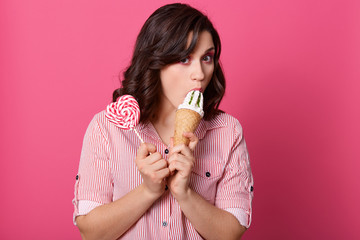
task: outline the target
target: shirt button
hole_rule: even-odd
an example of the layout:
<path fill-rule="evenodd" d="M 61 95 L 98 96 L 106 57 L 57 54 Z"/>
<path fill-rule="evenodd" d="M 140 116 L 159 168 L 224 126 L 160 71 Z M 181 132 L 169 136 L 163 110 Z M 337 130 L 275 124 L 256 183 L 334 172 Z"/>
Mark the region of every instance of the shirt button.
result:
<path fill-rule="evenodd" d="M 169 152 L 169 150 L 167 149 L 165 149 L 165 154 L 168 154 Z"/>
<path fill-rule="evenodd" d="M 163 221 L 162 224 L 163 227 L 166 227 L 167 226 L 167 222 L 165 221 Z"/>
<path fill-rule="evenodd" d="M 211 176 L 210 172 L 206 172 L 206 177 L 210 177 Z"/>

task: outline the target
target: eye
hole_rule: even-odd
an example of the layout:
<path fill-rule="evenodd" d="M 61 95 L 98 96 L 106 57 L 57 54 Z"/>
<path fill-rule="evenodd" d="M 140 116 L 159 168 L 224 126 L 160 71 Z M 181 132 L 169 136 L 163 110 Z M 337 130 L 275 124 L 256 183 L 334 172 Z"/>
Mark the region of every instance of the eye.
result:
<path fill-rule="evenodd" d="M 180 61 L 181 64 L 188 64 L 190 61 L 191 60 L 190 57 L 187 57 L 181 60 Z"/>
<path fill-rule="evenodd" d="M 213 58 L 213 55 L 209 54 L 207 56 L 206 54 L 203 58 L 203 61 L 208 63 L 212 62 Z"/>

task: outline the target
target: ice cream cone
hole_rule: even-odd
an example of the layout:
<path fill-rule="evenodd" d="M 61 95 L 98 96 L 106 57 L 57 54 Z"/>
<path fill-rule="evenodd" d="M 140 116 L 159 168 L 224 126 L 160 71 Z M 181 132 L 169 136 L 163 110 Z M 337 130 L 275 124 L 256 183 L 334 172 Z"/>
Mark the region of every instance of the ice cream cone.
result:
<path fill-rule="evenodd" d="M 182 104 L 179 105 L 176 112 L 175 121 L 174 142 L 174 146 L 181 144 L 188 145 L 190 140 L 182 135 L 184 132 L 190 132 L 194 133 L 199 124 L 201 119 L 204 115 L 203 106 L 203 96 L 201 91 L 195 89 L 188 92 Z"/>
<path fill-rule="evenodd" d="M 185 132 L 192 132 L 194 133 L 199 124 L 202 117 L 198 112 L 188 109 L 178 109 L 176 112 L 175 123 L 174 142 L 174 146 L 181 144 L 189 145 L 189 139 L 183 136 L 184 131 Z"/>

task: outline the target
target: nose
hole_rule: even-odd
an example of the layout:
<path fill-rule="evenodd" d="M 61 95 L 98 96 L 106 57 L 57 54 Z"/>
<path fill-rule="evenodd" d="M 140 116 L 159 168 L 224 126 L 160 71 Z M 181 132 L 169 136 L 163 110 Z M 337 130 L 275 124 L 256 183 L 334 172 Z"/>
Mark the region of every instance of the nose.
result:
<path fill-rule="evenodd" d="M 193 65 L 191 71 L 191 76 L 190 76 L 192 80 L 199 81 L 203 80 L 205 76 L 204 73 L 203 68 L 201 62 L 195 61 L 194 60 Z"/>

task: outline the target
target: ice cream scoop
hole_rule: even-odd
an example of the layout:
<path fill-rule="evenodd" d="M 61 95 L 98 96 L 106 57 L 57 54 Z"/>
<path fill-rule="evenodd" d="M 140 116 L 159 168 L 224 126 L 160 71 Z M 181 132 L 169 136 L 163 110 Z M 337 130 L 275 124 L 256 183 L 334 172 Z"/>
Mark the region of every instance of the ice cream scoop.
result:
<path fill-rule="evenodd" d="M 204 114 L 203 107 L 203 95 L 201 91 L 197 90 L 191 90 L 186 96 L 182 104 L 178 105 L 178 109 L 176 112 L 175 121 L 174 142 L 174 146 L 181 144 L 189 145 L 189 139 L 183 136 L 183 133 L 190 132 L 194 133 L 200 122 L 200 121 Z"/>

